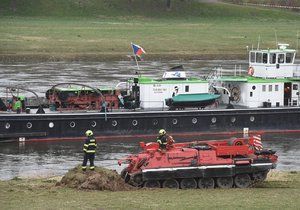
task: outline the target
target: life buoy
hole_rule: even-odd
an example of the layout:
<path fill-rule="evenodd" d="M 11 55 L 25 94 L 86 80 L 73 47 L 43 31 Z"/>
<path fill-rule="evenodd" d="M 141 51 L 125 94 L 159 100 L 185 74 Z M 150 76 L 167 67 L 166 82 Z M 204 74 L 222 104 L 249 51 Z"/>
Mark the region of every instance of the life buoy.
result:
<path fill-rule="evenodd" d="M 248 70 L 248 75 L 251 75 L 251 77 L 254 73 L 254 68 L 253 67 L 249 67 Z"/>
<path fill-rule="evenodd" d="M 240 146 L 244 145 L 244 141 L 241 139 L 236 138 L 229 140 L 228 145 L 233 146 Z"/>

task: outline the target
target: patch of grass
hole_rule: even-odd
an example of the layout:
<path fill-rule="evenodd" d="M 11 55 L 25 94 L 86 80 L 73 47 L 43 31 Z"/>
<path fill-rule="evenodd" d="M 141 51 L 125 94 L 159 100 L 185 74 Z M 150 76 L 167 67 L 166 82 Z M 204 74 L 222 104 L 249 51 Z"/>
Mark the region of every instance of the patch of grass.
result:
<path fill-rule="evenodd" d="M 82 0 L 78 1 L 64 0 L 42 0 L 18 1 L 17 10 L 13 13 L 10 9 L 9 0 L 3 0 L 0 4 L 0 60 L 21 60 L 25 59 L 40 60 L 113 60 L 127 59 L 126 55 L 131 53 L 130 42 L 134 42 L 143 46 L 147 53 L 147 59 L 176 59 L 181 58 L 185 59 L 206 58 L 234 58 L 246 56 L 246 46 L 256 45 L 259 36 L 261 36 L 261 46 L 267 48 L 275 46 L 275 31 L 276 29 L 279 41 L 289 43 L 296 47 L 296 35 L 300 28 L 300 14 L 286 11 L 263 9 L 218 3 L 219 4 L 207 4 L 194 1 L 186 1 L 174 0 L 171 12 L 166 12 L 163 0 L 134 0 L 130 5 L 128 1 L 118 0 L 107 1 L 101 0 Z"/>
<path fill-rule="evenodd" d="M 300 30 L 300 20 L 287 20 L 285 19 L 272 22 L 263 19 L 254 21 L 245 19 L 237 20 L 194 19 L 190 20 L 176 20 L 166 19 L 163 21 L 156 19 L 137 19 L 133 20 L 118 18 L 105 19 L 91 18 L 52 18 L 48 17 L 42 18 L 18 17 L 2 17 L 0 20 L 0 57 L 7 57 L 11 56 L 21 60 L 27 57 L 40 58 L 43 60 L 57 60 L 55 59 L 74 60 L 81 59 L 86 60 L 125 59 L 127 54 L 131 53 L 130 43 L 133 42 L 142 45 L 145 49 L 147 53 L 147 59 L 168 58 L 202 58 L 206 56 L 214 58 L 216 57 L 221 58 L 228 56 L 234 57 L 238 55 L 246 57 L 246 46 L 256 45 L 259 34 L 261 37 L 261 47 L 275 47 L 274 29 L 277 29 L 278 40 L 281 42 L 286 42 L 296 46 L 296 36 L 297 30 Z"/>
<path fill-rule="evenodd" d="M 205 18 L 266 18 L 270 19 L 281 18 L 295 19 L 296 15 L 290 12 L 278 10 L 271 10 L 259 8 L 254 9 L 253 7 L 244 7 L 236 5 L 231 5 L 220 3 L 214 4 L 202 3 L 197 0 L 190 0 L 186 1 L 178 0 L 172 0 L 172 5 L 171 10 L 166 10 L 166 0 L 132 0 L 131 4 L 129 0 L 47 0 L 31 0 L 21 1 L 17 0 L 15 5 L 11 4 L 12 0 L 1 0 L 0 5 L 0 15 L 29 16 L 29 17 L 38 16 L 69 17 L 133 17 L 168 18 L 192 18 L 194 17 Z"/>
<path fill-rule="evenodd" d="M 219 189 L 207 190 L 179 190 L 157 189 L 143 189 L 132 191 L 121 191 L 117 192 L 101 191 L 82 191 L 69 188 L 55 187 L 55 184 L 41 180 L 4 181 L 0 182 L 0 205 L 2 209 L 98 209 L 193 209 L 273 209 L 297 209 L 300 205 L 299 197 L 300 189 L 300 173 L 277 172 L 271 174 L 267 181 L 263 183 L 261 187 L 245 189 L 235 189 L 223 190 Z"/>

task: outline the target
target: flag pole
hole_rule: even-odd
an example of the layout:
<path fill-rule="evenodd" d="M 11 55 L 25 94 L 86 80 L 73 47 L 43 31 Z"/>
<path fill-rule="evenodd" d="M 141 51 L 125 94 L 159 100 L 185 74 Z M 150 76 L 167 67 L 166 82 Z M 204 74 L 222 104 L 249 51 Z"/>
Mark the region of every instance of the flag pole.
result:
<path fill-rule="evenodd" d="M 134 55 L 136 63 L 138 70 L 139 71 L 140 70 L 138 62 L 137 57 L 138 56 Z"/>
<path fill-rule="evenodd" d="M 137 69 L 136 74 L 140 75 L 139 74 L 139 72 L 140 70 L 137 58 L 137 56 L 134 52 L 133 44 L 131 41 L 131 44 L 134 56 L 135 60 L 138 70 Z"/>

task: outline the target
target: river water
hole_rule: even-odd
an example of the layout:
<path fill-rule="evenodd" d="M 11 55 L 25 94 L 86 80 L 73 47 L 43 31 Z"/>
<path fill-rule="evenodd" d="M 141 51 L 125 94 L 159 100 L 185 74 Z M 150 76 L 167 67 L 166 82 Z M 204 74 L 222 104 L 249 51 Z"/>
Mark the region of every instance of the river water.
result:
<path fill-rule="evenodd" d="M 0 82 L 1 86 L 20 86 L 34 91 L 40 96 L 45 96 L 45 92 L 53 86 L 59 83 L 66 83 L 68 82 L 79 83 L 99 88 L 104 87 L 113 87 L 121 81 L 125 81 L 134 76 L 136 72 L 142 75 L 157 78 L 161 78 L 165 71 L 170 68 L 182 64 L 187 72 L 188 76 L 200 77 L 207 76 L 212 68 L 219 67 L 222 63 L 222 68 L 235 68 L 236 64 L 237 73 L 240 73 L 239 68 L 247 69 L 247 65 L 246 61 L 239 61 L 227 60 L 226 62 L 219 60 L 210 61 L 202 60 L 185 61 L 176 60 L 165 62 L 144 61 L 139 63 L 139 71 L 134 61 L 104 62 L 59 62 L 37 63 L 28 63 L 0 64 Z M 1 90 L 0 96 L 5 96 L 5 91 Z"/>
<path fill-rule="evenodd" d="M 0 180 L 7 180 L 15 177 L 28 178 L 58 176 L 65 174 L 70 169 L 81 163 L 83 156 L 82 147 L 84 142 L 78 141 L 55 141 L 53 142 L 41 142 L 11 143 L 4 143 L 0 144 Z M 278 135 L 274 136 L 266 135 L 263 138 L 263 144 L 265 148 L 270 148 L 277 151 L 278 157 L 279 155 L 278 170 L 292 171 L 300 171 L 300 137 L 297 135 Z M 119 140 L 109 140 L 102 142 L 98 142 L 97 154 L 95 160 L 95 165 L 113 169 L 119 172 L 125 166 L 118 166 L 117 161 L 129 154 L 140 152 L 139 144 L 138 143 L 144 139 L 134 139 L 125 141 Z M 178 142 L 184 139 L 177 139 Z M 199 139 L 201 138 L 194 137 L 194 139 Z M 151 141 L 150 139 L 145 142 Z"/>
<path fill-rule="evenodd" d="M 133 76 L 137 70 L 134 62 L 130 61 L 123 61 L 119 62 L 72 62 L 26 63 L 0 64 L 0 82 L 1 86 L 12 85 L 18 85 L 33 90 L 40 96 L 44 96 L 45 91 L 57 83 L 72 82 L 81 83 L 96 87 L 108 86 L 112 87 L 121 81 L 125 81 Z M 0 144 L 0 180 L 7 180 L 16 177 L 26 178 L 56 176 L 62 175 L 75 166 L 81 163 L 82 159 L 82 142 L 78 141 L 61 141 L 59 142 L 47 142 L 3 143 Z M 218 60 L 212 61 L 201 60 L 189 61 L 188 62 L 176 60 L 177 61 L 159 62 L 141 62 L 139 73 L 146 76 L 160 78 L 165 70 L 182 63 L 190 76 L 203 77 L 207 76 L 212 68 L 221 66 L 225 69 L 234 69 L 236 63 L 236 74 L 239 74 L 239 68 L 241 64 L 241 69 L 247 69 L 247 61 L 222 61 Z M 264 146 L 276 150 L 279 157 L 278 169 L 291 171 L 300 170 L 300 135 L 270 135 L 263 136 Z M 101 166 L 116 170 L 120 172 L 122 168 L 117 165 L 117 160 L 131 153 L 135 153 L 139 151 L 138 142 L 143 139 L 125 140 L 99 142 L 99 145 L 95 162 L 97 166 Z M 1 92 L 0 96 L 5 96 L 4 87 Z M 177 141 L 182 141 L 187 139 L 177 139 Z M 194 137 L 195 140 L 201 140 L 197 137 Z"/>
<path fill-rule="evenodd" d="M 32 142 L 24 144 L 15 143 L 3 144 L 0 145 L 0 164 L 1 168 L 0 173 L 0 179 L 5 180 L 18 176 L 27 178 L 36 177 L 44 177 L 62 175 L 75 166 L 82 163 L 83 155 L 82 148 L 84 142 L 75 141 L 67 141 L 63 142 Z M 120 169 L 117 165 L 117 160 L 131 153 L 137 152 L 138 148 L 134 142 L 119 142 L 115 141 L 111 142 L 110 141 L 98 143 L 97 154 L 95 160 L 95 166 L 101 166 L 120 171 Z"/>

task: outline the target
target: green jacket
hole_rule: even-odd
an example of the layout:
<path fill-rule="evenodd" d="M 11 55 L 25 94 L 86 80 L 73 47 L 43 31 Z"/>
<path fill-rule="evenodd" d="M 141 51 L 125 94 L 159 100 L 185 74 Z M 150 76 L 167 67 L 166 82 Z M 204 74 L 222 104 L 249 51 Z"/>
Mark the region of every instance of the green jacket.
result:
<path fill-rule="evenodd" d="M 21 109 L 22 105 L 20 100 L 17 100 L 14 104 L 13 108 L 15 109 L 13 110 Z"/>

